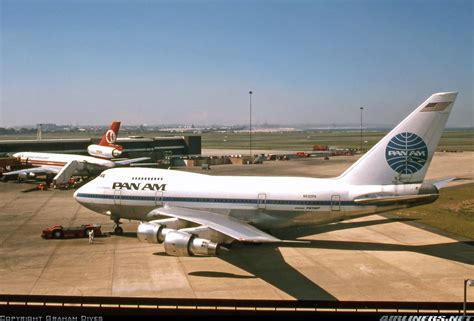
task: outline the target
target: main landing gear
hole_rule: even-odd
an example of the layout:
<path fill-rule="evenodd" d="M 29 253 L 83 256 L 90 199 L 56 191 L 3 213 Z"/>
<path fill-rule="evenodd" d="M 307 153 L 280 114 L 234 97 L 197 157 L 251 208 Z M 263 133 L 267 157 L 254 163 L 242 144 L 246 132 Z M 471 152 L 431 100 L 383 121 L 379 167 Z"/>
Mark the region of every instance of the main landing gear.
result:
<path fill-rule="evenodd" d="M 117 235 L 123 235 L 123 230 L 120 226 L 120 224 L 122 224 L 119 219 L 114 219 L 114 224 L 115 222 L 114 229 L 114 234 Z"/>

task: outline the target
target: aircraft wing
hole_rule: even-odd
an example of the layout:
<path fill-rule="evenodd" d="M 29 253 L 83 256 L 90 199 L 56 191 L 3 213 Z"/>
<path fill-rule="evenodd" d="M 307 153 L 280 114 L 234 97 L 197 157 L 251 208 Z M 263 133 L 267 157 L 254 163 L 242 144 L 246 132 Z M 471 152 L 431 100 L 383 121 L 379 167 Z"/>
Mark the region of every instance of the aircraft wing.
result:
<path fill-rule="evenodd" d="M 25 174 L 33 173 L 37 174 L 39 173 L 56 174 L 62 169 L 58 167 L 53 167 L 43 166 L 41 167 L 37 167 L 24 169 L 12 171 L 4 173 L 2 174 L 6 176 L 10 175 Z"/>
<path fill-rule="evenodd" d="M 177 207 L 163 207 L 151 211 L 148 215 L 149 217 L 162 216 L 172 217 L 206 226 L 214 230 L 231 237 L 239 241 L 248 242 L 264 243 L 279 242 L 282 241 L 240 220 L 227 216 L 207 211 L 203 211 Z"/>
<path fill-rule="evenodd" d="M 141 158 L 126 159 L 128 160 L 115 161 L 113 162 L 117 165 L 128 165 L 134 163 L 143 161 L 148 160 L 151 158 L 149 157 L 139 157 Z"/>

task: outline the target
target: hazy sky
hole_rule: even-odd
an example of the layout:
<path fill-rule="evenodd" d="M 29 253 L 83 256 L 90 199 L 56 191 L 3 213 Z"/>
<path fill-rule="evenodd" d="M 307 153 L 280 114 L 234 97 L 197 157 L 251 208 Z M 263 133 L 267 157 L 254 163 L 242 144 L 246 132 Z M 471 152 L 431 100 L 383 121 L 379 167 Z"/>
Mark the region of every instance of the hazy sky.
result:
<path fill-rule="evenodd" d="M 288 124 L 303 123 L 330 124 L 359 122 L 360 106 L 364 106 L 364 121 L 368 123 L 396 124 L 430 95 L 435 92 L 456 90 L 460 92 L 448 126 L 473 126 L 473 58 L 473 0 L 419 1 L 356 1 L 293 1 L 157 1 L 67 0 L 57 1 L 25 0 L 1 0 L 1 90 L 0 127 L 42 123 L 73 124 L 107 124 L 116 118 L 126 125 L 180 123 L 187 124 L 248 124 L 249 90 L 253 91 L 253 121 Z"/>

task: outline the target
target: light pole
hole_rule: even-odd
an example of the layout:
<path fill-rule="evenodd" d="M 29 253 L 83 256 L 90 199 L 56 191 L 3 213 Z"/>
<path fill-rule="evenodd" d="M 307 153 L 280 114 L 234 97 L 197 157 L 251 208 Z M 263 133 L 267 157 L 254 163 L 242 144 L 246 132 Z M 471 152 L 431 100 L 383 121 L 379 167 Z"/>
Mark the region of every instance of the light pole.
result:
<path fill-rule="evenodd" d="M 42 124 L 38 124 L 37 127 L 37 140 L 42 140 Z"/>
<path fill-rule="evenodd" d="M 363 131 L 362 127 L 363 115 L 363 111 L 364 107 L 360 107 L 360 150 L 362 154 L 362 150 L 363 146 L 362 144 L 363 140 Z"/>
<path fill-rule="evenodd" d="M 249 126 L 249 143 L 250 153 L 250 157 L 252 160 L 252 96 L 253 92 L 251 91 L 249 91 L 250 105 L 250 113 L 249 117 L 250 121 Z"/>
<path fill-rule="evenodd" d="M 466 311 L 467 293 L 467 286 L 474 286 L 474 279 L 465 279 L 464 282 L 464 294 L 463 311 L 463 315 L 466 316 Z"/>

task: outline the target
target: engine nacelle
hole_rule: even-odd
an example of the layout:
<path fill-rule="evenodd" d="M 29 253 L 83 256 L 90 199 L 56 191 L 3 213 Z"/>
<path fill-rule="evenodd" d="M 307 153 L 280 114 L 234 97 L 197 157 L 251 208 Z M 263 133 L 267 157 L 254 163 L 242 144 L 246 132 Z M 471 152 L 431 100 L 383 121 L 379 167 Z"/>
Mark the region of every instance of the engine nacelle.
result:
<path fill-rule="evenodd" d="M 18 179 L 22 180 L 26 180 L 30 178 L 34 178 L 35 176 L 35 174 L 34 173 L 20 172 L 18 175 Z"/>
<path fill-rule="evenodd" d="M 191 234 L 185 232 L 173 230 L 167 233 L 165 237 L 164 244 L 165 250 L 168 255 L 177 256 L 188 256 L 199 255 L 214 256 L 218 255 L 220 245 L 209 240 L 198 238 Z"/>
<path fill-rule="evenodd" d="M 162 243 L 165 239 L 165 237 L 168 232 L 183 228 L 188 226 L 188 222 L 180 220 L 176 218 L 170 218 L 168 219 L 156 220 L 148 222 L 142 223 L 138 226 L 137 232 L 137 236 L 140 241 L 157 244 L 158 243 Z"/>
<path fill-rule="evenodd" d="M 165 237 L 168 232 L 174 231 L 174 229 L 170 229 L 165 226 L 157 224 L 149 223 L 141 223 L 138 227 L 137 232 L 137 236 L 140 241 L 154 244 L 163 243 Z"/>
<path fill-rule="evenodd" d="M 111 159 L 111 158 L 115 158 L 121 155 L 122 151 L 119 146 L 114 147 L 97 145 L 93 144 L 94 145 L 89 145 L 87 150 L 88 150 L 89 155 L 97 157 Z"/>

